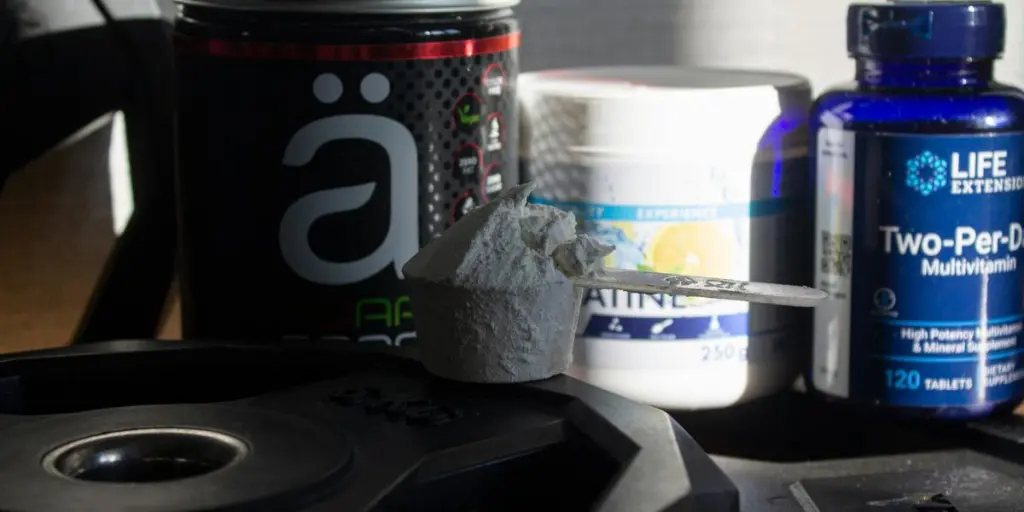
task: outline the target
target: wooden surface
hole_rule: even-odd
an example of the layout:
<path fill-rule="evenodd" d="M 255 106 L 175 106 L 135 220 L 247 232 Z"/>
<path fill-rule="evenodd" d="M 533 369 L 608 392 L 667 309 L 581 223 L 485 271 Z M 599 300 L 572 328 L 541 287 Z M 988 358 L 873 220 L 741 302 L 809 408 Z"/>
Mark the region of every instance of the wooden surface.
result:
<path fill-rule="evenodd" d="M 0 352 L 12 352 L 63 345 L 69 341 L 115 238 L 112 219 L 108 156 L 110 145 L 110 128 L 104 126 L 68 146 L 52 152 L 11 177 L 0 196 Z M 170 320 L 161 337 L 178 337 L 176 314 Z"/>

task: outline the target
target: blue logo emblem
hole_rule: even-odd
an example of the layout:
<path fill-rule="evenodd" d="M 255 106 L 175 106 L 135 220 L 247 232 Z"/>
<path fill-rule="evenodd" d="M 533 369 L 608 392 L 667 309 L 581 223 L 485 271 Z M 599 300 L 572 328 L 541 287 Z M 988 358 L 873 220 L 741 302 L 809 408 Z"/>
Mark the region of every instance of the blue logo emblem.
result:
<path fill-rule="evenodd" d="M 906 162 L 906 185 L 922 195 L 927 196 L 947 185 L 949 176 L 948 162 L 928 150 L 924 152 Z"/>

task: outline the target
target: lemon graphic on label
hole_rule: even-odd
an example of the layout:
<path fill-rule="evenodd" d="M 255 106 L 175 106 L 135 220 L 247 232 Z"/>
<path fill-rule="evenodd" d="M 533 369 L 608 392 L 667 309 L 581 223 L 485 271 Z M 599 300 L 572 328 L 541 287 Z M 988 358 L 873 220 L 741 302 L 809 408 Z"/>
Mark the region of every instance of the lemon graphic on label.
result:
<path fill-rule="evenodd" d="M 658 230 L 651 239 L 647 252 L 647 270 L 664 273 L 695 275 L 706 277 L 731 278 L 735 259 L 734 242 L 719 223 L 707 222 L 692 222 L 667 225 Z M 686 303 L 706 302 L 706 299 L 687 298 Z"/>

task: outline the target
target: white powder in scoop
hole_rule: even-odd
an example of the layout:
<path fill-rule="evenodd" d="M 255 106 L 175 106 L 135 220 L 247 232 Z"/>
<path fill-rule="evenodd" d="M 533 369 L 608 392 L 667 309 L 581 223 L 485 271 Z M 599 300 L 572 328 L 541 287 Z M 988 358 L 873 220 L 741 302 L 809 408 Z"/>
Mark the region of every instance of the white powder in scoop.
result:
<path fill-rule="evenodd" d="M 569 366 L 582 291 L 574 287 L 570 278 L 596 271 L 614 248 L 586 235 L 577 235 L 575 215 L 549 206 L 526 203 L 535 185 L 529 183 L 507 190 L 496 200 L 471 212 L 414 256 L 402 269 L 410 289 L 423 364 L 429 371 L 442 377 L 469 382 L 523 382 L 547 378 L 565 371 Z"/>

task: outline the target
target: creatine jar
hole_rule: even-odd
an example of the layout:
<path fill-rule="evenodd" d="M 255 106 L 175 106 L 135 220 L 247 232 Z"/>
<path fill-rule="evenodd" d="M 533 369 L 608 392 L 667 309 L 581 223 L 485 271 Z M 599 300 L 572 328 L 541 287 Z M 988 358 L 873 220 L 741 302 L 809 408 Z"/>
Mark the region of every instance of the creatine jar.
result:
<path fill-rule="evenodd" d="M 182 262 L 181 287 L 184 337 L 192 338 L 249 339 L 331 339 L 408 346 L 415 336 L 410 305 L 400 268 L 419 248 L 477 205 L 484 204 L 518 180 L 516 97 L 518 26 L 511 9 L 519 0 L 182 0 L 178 5 L 176 36 L 178 90 L 177 158 Z"/>
<path fill-rule="evenodd" d="M 805 79 L 787 74 L 669 67 L 613 67 L 526 73 L 520 79 L 523 174 L 538 184 L 531 200 L 575 211 L 581 230 L 617 247 L 605 262 L 610 267 L 799 285 L 810 285 L 812 190 L 807 162 L 807 112 L 812 98 Z M 699 298 L 639 294 L 609 290 L 587 290 L 583 299 L 570 375 L 636 400 L 669 409 L 701 409 L 723 407 L 779 391 L 792 384 L 809 349 L 809 310 Z"/>

